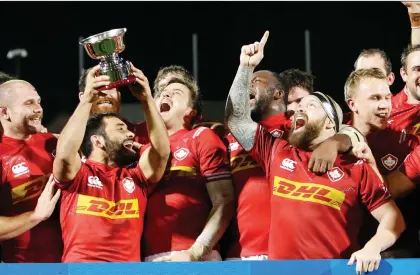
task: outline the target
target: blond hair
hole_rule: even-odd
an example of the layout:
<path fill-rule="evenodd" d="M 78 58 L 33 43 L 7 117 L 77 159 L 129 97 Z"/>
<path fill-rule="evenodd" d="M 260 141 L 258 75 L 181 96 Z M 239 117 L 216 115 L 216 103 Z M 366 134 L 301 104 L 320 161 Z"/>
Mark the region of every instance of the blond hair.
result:
<path fill-rule="evenodd" d="M 372 68 L 368 69 L 362 69 L 354 71 L 350 74 L 346 81 L 344 88 L 344 93 L 345 101 L 353 96 L 355 91 L 359 86 L 362 80 L 370 78 L 382 80 L 387 81 L 387 78 L 383 71 L 377 68 Z"/>

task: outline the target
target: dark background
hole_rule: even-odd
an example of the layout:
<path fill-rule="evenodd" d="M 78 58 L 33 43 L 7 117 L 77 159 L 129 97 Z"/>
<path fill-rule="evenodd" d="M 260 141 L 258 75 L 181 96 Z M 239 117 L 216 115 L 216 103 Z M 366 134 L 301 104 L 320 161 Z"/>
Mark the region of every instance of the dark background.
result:
<path fill-rule="evenodd" d="M 304 30 L 309 29 L 311 33 L 312 72 L 316 77 L 316 87 L 342 103 L 344 83 L 360 51 L 365 48 L 380 47 L 390 56 L 397 79 L 391 90 L 396 94 L 403 86 L 399 73 L 399 58 L 403 49 L 410 41 L 410 24 L 406 8 L 399 2 L 123 2 L 114 2 L 0 2 L 0 70 L 14 74 L 14 64 L 6 58 L 7 51 L 14 48 L 25 48 L 29 55 L 21 64 L 21 78 L 31 82 L 37 89 L 43 100 L 45 125 L 60 111 L 73 111 L 78 101 L 77 84 L 79 76 L 78 63 L 78 36 L 84 37 L 115 28 L 127 28 L 126 39 L 126 49 L 120 56 L 131 61 L 153 82 L 159 67 L 172 64 L 182 65 L 192 72 L 192 33 L 198 33 L 199 61 L 199 81 L 205 100 L 224 100 L 235 75 L 239 60 L 241 45 L 259 41 L 265 30 L 271 30 L 265 53 L 265 58 L 258 68 L 280 71 L 290 68 L 305 69 L 304 40 Z M 85 54 L 86 67 L 98 64 Z M 124 102 L 136 101 L 128 95 L 123 97 Z"/>

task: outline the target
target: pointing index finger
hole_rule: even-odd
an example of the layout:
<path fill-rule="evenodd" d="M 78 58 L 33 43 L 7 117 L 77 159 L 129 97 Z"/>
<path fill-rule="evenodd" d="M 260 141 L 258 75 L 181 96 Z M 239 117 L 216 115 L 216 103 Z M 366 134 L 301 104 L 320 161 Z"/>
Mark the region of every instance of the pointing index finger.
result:
<path fill-rule="evenodd" d="M 268 39 L 269 35 L 269 31 L 266 31 L 263 36 L 260 42 L 260 50 L 261 48 L 263 49 Z"/>

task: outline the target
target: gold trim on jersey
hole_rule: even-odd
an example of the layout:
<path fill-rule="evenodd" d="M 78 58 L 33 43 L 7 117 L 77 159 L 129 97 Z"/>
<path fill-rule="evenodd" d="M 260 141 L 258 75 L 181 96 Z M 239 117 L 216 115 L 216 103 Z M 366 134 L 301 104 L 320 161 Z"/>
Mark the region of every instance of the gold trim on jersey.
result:
<path fill-rule="evenodd" d="M 103 217 L 111 219 L 122 219 L 139 218 L 139 210 L 138 199 L 121 200 L 117 202 L 109 201 L 103 198 L 101 198 L 79 194 L 77 203 L 76 212 L 78 214 L 82 214 Z"/>
<path fill-rule="evenodd" d="M 281 177 L 275 176 L 274 179 L 273 191 L 273 195 L 281 197 L 290 199 L 316 203 L 325 205 L 335 209 L 340 210 L 343 203 L 345 199 L 345 193 L 336 189 L 321 184 L 309 183 L 302 183 L 294 181 L 289 180 Z"/>
<path fill-rule="evenodd" d="M 22 202 L 40 196 L 48 180 L 50 174 L 46 175 L 44 175 L 36 178 L 32 180 L 15 187 L 11 191 L 12 200 L 13 204 L 21 203 Z"/>
<path fill-rule="evenodd" d="M 232 174 L 240 171 L 254 168 L 258 167 L 262 167 L 248 154 L 240 154 L 240 155 L 233 157 L 230 158 L 230 163 Z"/>
<path fill-rule="evenodd" d="M 197 175 L 195 167 L 183 166 L 173 166 L 175 167 L 170 167 L 168 173 L 167 171 L 167 176 L 180 176 L 178 177 L 187 176 L 195 176 Z"/>

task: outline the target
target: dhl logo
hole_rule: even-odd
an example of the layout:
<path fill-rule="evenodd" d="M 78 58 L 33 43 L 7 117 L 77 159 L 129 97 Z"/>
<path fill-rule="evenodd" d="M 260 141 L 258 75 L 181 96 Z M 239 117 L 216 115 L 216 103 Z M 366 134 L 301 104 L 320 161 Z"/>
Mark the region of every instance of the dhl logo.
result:
<path fill-rule="evenodd" d="M 166 172 L 165 178 L 166 177 L 172 176 L 179 177 L 194 176 L 198 173 L 196 173 L 196 169 L 194 167 L 182 166 L 173 166 L 175 167 L 170 167 Z"/>
<path fill-rule="evenodd" d="M 293 181 L 279 177 L 274 178 L 273 194 L 276 196 L 282 197 L 295 200 L 298 200 L 322 204 L 335 209 L 340 210 L 343 203 L 345 199 L 345 193 L 330 187 L 319 184 L 307 183 L 301 183 Z"/>
<path fill-rule="evenodd" d="M 260 167 L 260 166 L 250 155 L 246 154 L 242 154 L 235 157 L 232 157 L 230 160 L 231 169 L 232 173 L 235 173 L 240 171 L 258 167 Z"/>
<path fill-rule="evenodd" d="M 89 196 L 79 194 L 78 197 L 76 213 L 79 214 L 83 214 L 104 217 L 111 219 L 135 218 L 139 218 L 139 208 L 137 199 L 123 200 L 116 202 L 110 201 L 100 198 Z"/>
<path fill-rule="evenodd" d="M 413 126 L 411 133 L 414 135 L 418 135 L 419 133 L 420 123 L 417 123 L 417 124 Z"/>
<path fill-rule="evenodd" d="M 13 204 L 21 203 L 21 202 L 29 200 L 33 198 L 38 198 L 42 192 L 48 180 L 49 176 L 49 174 L 47 175 L 41 176 L 37 178 L 25 183 L 18 186 L 12 189 L 11 192 Z"/>

